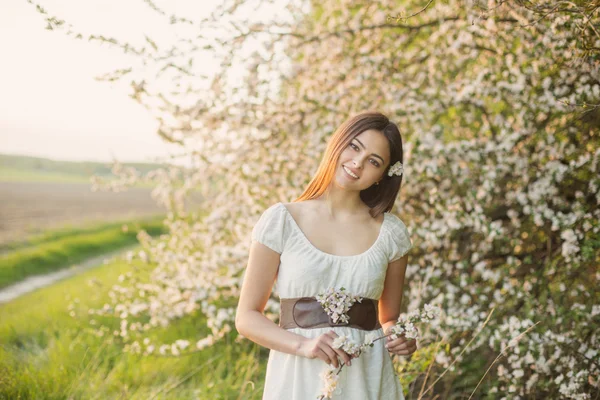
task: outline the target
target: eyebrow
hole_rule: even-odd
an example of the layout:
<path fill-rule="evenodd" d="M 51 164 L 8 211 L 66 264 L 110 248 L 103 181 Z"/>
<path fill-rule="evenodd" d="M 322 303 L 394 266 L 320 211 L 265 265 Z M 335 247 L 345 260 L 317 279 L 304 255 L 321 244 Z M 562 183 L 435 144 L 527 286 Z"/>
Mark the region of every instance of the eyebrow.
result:
<path fill-rule="evenodd" d="M 379 158 L 384 165 L 385 163 L 385 162 L 383 158 L 379 155 L 375 153 L 370 154 L 372 155 Z M 353 138 L 364 148 L 365 148 L 364 144 L 358 139 L 357 138 Z"/>

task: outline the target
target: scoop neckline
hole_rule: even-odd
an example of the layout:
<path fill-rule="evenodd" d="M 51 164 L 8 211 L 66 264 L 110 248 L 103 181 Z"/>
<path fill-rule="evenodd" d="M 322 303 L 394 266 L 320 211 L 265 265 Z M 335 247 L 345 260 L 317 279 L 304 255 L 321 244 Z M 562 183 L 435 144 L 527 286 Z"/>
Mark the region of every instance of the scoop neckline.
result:
<path fill-rule="evenodd" d="M 343 259 L 354 258 L 358 257 L 363 256 L 369 253 L 374 249 L 381 239 L 383 235 L 384 227 L 385 223 L 388 218 L 388 213 L 384 211 L 384 218 L 379 229 L 379 232 L 377 237 L 373 244 L 366 250 L 360 254 L 352 255 L 337 255 L 325 252 L 316 247 L 307 237 L 299 226 L 296 221 L 287 208 L 282 202 L 277 203 L 282 207 L 294 226 L 300 235 L 310 248 L 319 253 L 328 257 Z"/>

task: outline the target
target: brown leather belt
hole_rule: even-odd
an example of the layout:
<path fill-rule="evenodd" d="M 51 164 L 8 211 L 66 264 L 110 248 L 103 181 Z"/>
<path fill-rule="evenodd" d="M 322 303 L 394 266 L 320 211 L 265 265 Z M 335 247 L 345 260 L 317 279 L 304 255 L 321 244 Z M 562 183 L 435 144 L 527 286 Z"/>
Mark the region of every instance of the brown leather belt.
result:
<path fill-rule="evenodd" d="M 284 298 L 280 299 L 280 311 L 279 326 L 285 329 L 298 328 L 304 328 L 308 329 L 315 328 L 341 326 L 345 326 L 369 331 L 381 328 L 378 318 L 378 301 L 373 299 L 363 298 L 361 302 L 356 302 L 352 305 L 347 313 L 349 319 L 348 323 L 339 321 L 334 323 L 318 301 L 313 297 L 302 297 L 300 298 Z"/>

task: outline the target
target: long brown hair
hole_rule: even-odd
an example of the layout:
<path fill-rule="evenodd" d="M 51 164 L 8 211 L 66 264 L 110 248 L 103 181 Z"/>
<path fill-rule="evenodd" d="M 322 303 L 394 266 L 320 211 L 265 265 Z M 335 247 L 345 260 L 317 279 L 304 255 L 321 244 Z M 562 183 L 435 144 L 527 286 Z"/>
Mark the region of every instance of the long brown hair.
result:
<path fill-rule="evenodd" d="M 382 132 L 388 140 L 390 149 L 390 161 L 378 185 L 374 185 L 360 192 L 360 199 L 371 209 L 369 212 L 373 218 L 384 212 L 388 212 L 392 209 L 401 186 L 403 175 L 388 176 L 388 169 L 398 161 L 403 162 L 403 152 L 402 141 L 398 127 L 383 114 L 375 111 L 365 111 L 349 118 L 338 127 L 329 140 L 323 157 L 317 171 L 304 191 L 294 202 L 312 199 L 321 196 L 326 190 L 335 174 L 335 168 L 342 152 L 356 136 L 367 130 L 373 129 Z"/>

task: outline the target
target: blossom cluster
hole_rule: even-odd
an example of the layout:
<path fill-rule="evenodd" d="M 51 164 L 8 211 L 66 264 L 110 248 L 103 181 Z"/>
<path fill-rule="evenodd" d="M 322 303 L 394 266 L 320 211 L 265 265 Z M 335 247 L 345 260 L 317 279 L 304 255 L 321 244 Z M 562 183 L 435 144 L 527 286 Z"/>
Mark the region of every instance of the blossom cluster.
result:
<path fill-rule="evenodd" d="M 390 167 L 388 174 L 390 176 L 397 175 L 399 176 L 403 174 L 404 172 L 403 164 L 399 161 Z"/>
<path fill-rule="evenodd" d="M 421 322 L 431 322 L 440 315 L 440 309 L 430 304 L 425 304 L 424 309 L 420 311 L 416 310 L 400 316 L 397 323 L 390 327 L 389 332 L 391 332 L 390 336 L 392 340 L 397 339 L 400 335 L 404 335 L 407 339 L 417 339 L 419 336 L 417 328 L 414 324 Z"/>
<path fill-rule="evenodd" d="M 322 389 L 322 398 L 331 398 L 334 392 L 337 387 L 339 379 L 339 375 L 336 372 L 336 368 L 332 365 L 327 365 L 327 367 L 321 372 L 320 377 L 325 383 Z"/>
<path fill-rule="evenodd" d="M 356 302 L 362 303 L 362 297 L 348 293 L 344 287 L 339 288 L 341 289 L 330 288 L 325 292 L 315 296 L 316 299 L 322 306 L 331 319 L 333 323 L 337 323 L 339 320 L 345 323 L 349 321 L 347 313 L 352 305 Z"/>

